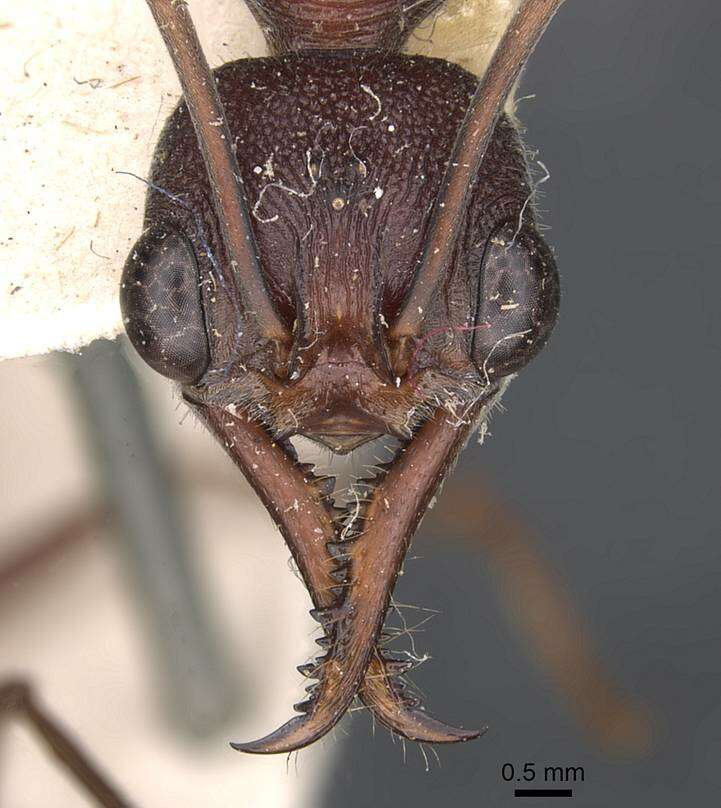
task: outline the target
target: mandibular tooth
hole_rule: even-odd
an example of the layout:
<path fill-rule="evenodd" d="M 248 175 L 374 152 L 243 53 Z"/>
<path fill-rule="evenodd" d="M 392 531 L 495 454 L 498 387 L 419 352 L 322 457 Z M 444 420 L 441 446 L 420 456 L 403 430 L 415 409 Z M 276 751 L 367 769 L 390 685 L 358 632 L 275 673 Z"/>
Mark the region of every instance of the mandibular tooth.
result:
<path fill-rule="evenodd" d="M 317 489 L 322 497 L 327 497 L 333 493 L 335 485 L 335 480 L 331 476 L 326 478 L 318 479 L 315 484 Z"/>
<path fill-rule="evenodd" d="M 336 616 L 336 611 L 332 608 L 313 608 L 309 613 L 314 620 L 324 626 L 333 621 Z"/>
<path fill-rule="evenodd" d="M 350 558 L 352 555 L 352 549 L 356 539 L 348 539 L 337 542 L 330 542 L 326 543 L 326 547 L 330 555 L 336 558 L 342 555 L 346 555 Z"/>

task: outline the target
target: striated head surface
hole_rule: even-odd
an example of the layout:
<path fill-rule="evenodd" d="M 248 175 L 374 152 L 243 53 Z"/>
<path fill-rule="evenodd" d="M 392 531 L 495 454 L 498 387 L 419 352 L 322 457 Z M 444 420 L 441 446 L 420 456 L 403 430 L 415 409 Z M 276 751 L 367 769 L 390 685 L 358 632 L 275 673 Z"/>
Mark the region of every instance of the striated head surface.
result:
<path fill-rule="evenodd" d="M 165 222 L 189 237 L 198 263 L 213 369 L 195 395 L 211 396 L 220 405 L 247 406 L 280 437 L 299 432 L 349 446 L 382 433 L 406 437 L 443 399 L 468 397 L 476 388 L 493 382 L 493 366 L 479 377 L 475 320 L 479 311 L 479 275 L 490 235 L 500 223 L 511 222 L 511 237 L 530 191 L 523 148 L 511 123 L 502 117 L 475 185 L 463 237 L 453 272 L 428 313 L 427 334 L 411 349 L 409 377 L 400 385 L 390 357 L 389 331 L 405 298 L 426 239 L 432 208 L 460 125 L 475 88 L 475 77 L 441 60 L 365 51 L 291 54 L 271 59 L 245 60 L 223 66 L 215 75 L 237 155 L 263 273 L 272 302 L 293 339 L 289 357 L 282 367 L 268 353 L 258 352 L 250 327 L 238 327 L 237 306 L 220 287 L 210 259 L 226 261 L 211 203 L 210 190 L 186 108 L 182 103 L 166 124 L 156 156 L 151 180 L 168 193 L 150 192 L 147 223 Z M 533 222 L 527 205 L 523 221 Z"/>

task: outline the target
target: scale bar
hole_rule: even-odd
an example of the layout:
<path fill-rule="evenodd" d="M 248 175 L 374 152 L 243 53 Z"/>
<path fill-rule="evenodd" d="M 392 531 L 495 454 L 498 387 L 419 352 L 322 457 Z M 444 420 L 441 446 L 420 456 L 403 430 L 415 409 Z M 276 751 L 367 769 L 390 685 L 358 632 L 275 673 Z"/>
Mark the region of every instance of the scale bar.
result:
<path fill-rule="evenodd" d="M 573 795 L 572 789 L 515 789 L 514 794 L 515 797 L 572 797 Z"/>

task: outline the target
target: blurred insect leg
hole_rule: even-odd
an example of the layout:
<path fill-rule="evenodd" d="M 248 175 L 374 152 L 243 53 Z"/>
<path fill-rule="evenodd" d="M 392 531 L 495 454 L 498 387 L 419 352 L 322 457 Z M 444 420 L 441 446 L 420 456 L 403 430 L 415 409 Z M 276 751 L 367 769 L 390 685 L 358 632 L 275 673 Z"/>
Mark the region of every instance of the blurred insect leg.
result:
<path fill-rule="evenodd" d="M 465 485 L 453 482 L 444 493 L 443 507 L 430 512 L 428 524 L 448 538 L 463 538 L 472 548 L 485 551 L 489 558 L 503 608 L 518 632 L 525 640 L 528 651 L 540 667 L 549 674 L 589 732 L 601 746 L 612 752 L 631 755 L 645 754 L 652 742 L 654 728 L 648 711 L 629 696 L 622 694 L 593 647 L 589 631 L 580 616 L 578 607 L 557 573 L 544 558 L 531 528 L 506 504 L 485 487 Z M 470 535 L 469 526 L 486 526 Z"/>
<path fill-rule="evenodd" d="M 112 515 L 109 509 L 101 504 L 96 505 L 80 502 L 55 518 L 52 524 L 44 529 L 28 531 L 18 541 L 14 535 L 19 550 L 11 555 L 0 567 L 0 592 L 7 592 L 21 579 L 35 575 L 45 571 L 48 564 L 57 558 L 70 547 L 85 541 L 99 528 L 109 523 Z M 0 537 L 0 546 L 11 546 L 9 542 Z"/>
<path fill-rule="evenodd" d="M 97 340 L 84 348 L 81 356 L 65 354 L 61 356 L 69 387 L 79 404 L 83 433 L 95 464 L 97 482 L 117 523 L 117 542 L 113 545 L 136 587 L 137 620 L 144 631 L 149 658 L 156 667 L 162 686 L 157 690 L 170 721 L 184 732 L 197 737 L 215 732 L 231 718 L 242 696 L 222 646 L 215 637 L 204 601 L 198 571 L 192 562 L 191 539 L 183 506 L 157 442 L 137 378 L 116 341 Z"/>
<path fill-rule="evenodd" d="M 58 761 L 103 808 L 131 808 L 132 804 L 113 786 L 91 758 L 82 748 L 38 703 L 29 684 L 21 680 L 12 680 L 0 685 L 0 720 L 16 717 L 25 718 L 47 748 Z"/>

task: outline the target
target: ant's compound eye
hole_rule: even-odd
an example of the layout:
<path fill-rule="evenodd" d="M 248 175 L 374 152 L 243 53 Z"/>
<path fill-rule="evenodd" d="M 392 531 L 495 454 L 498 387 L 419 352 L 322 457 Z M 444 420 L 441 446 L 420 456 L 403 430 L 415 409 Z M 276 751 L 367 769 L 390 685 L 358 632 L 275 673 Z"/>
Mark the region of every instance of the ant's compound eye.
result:
<path fill-rule="evenodd" d="M 518 371 L 532 359 L 546 343 L 555 324 L 559 307 L 559 280 L 554 258 L 546 244 L 532 228 L 518 228 L 518 222 L 509 222 L 496 229 L 487 242 L 480 273 L 472 353 L 473 360 L 487 383 Z"/>
<path fill-rule="evenodd" d="M 151 227 L 144 232 L 135 245 L 125 264 L 122 276 L 120 302 L 126 331 L 133 345 L 145 362 L 162 375 L 185 384 L 197 382 L 202 376 L 210 363 L 210 353 L 200 295 L 198 268 L 191 244 L 184 236 L 172 227 L 161 225 Z"/>

